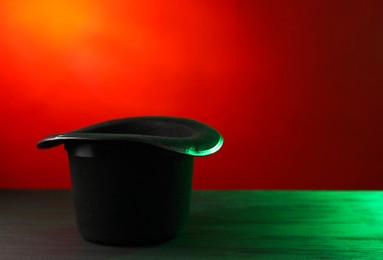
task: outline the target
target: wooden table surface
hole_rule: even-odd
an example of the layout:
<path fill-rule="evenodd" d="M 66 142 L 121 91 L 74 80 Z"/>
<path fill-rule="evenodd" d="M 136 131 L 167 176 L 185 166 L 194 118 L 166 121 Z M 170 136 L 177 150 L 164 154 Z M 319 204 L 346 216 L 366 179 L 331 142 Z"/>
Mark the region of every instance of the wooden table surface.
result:
<path fill-rule="evenodd" d="M 383 192 L 371 191 L 200 191 L 193 191 L 189 226 L 186 232 L 173 240 L 157 246 L 145 247 L 115 247 L 98 245 L 84 241 L 76 231 L 71 191 L 65 190 L 0 190 L 0 259 L 143 259 L 383 259 Z"/>

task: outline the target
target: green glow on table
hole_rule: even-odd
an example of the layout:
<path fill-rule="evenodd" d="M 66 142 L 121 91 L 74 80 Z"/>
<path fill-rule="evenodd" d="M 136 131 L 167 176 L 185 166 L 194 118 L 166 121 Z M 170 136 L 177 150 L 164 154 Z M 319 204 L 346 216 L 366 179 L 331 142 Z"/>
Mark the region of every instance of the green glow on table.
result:
<path fill-rule="evenodd" d="M 190 222 L 187 232 L 176 239 L 157 247 L 140 251 L 133 255 L 147 260 L 159 255 L 166 255 L 170 259 L 299 259 L 383 259 L 383 192 L 366 191 L 198 191 L 194 191 L 192 200 Z"/>
<path fill-rule="evenodd" d="M 250 191 L 193 191 L 192 196 L 189 226 L 186 231 L 175 239 L 159 245 L 144 247 L 115 247 L 101 246 L 83 241 L 76 230 L 71 190 L 47 190 L 43 191 L 33 190 L 0 190 L 0 259 L 111 259 L 115 260 L 136 259 L 164 259 L 168 260 L 213 259 L 221 260 L 262 259 L 293 259 L 383 259 L 383 191 L 264 191 L 260 190 Z"/>

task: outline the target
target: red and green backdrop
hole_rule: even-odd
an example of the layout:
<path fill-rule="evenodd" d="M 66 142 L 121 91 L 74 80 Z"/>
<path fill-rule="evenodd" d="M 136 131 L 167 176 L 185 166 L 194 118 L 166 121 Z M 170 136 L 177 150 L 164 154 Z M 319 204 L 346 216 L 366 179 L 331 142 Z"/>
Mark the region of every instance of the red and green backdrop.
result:
<path fill-rule="evenodd" d="M 63 149 L 37 150 L 35 144 L 41 138 L 49 134 L 67 131 L 109 119 L 145 115 L 168 115 L 194 118 L 216 127 L 226 139 L 221 151 L 209 157 L 196 159 L 193 188 L 201 189 L 383 189 L 383 2 L 379 0 L 357 1 L 303 1 L 203 0 L 169 1 L 22 0 L 3 0 L 0 4 L 0 188 L 70 188 L 70 181 L 66 155 Z"/>

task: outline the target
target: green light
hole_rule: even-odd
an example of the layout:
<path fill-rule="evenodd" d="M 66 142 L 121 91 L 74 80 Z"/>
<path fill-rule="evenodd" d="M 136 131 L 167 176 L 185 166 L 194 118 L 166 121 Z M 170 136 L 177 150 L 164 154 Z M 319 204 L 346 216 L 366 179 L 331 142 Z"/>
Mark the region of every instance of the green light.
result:
<path fill-rule="evenodd" d="M 383 259 L 382 237 L 383 233 L 383 192 L 379 191 L 255 191 L 248 190 L 213 191 L 193 191 L 189 227 L 186 232 L 175 239 L 156 247 L 145 248 L 134 254 L 136 258 L 151 259 L 155 256 L 164 256 L 169 259 L 205 259 L 209 257 L 213 259 L 340 259 Z M 127 257 L 116 257 L 122 260 Z"/>
<path fill-rule="evenodd" d="M 216 152 L 222 147 L 224 140 L 221 135 L 220 138 L 216 145 L 213 147 L 209 149 L 205 150 L 196 150 L 194 146 L 191 146 L 185 149 L 185 153 L 189 155 L 196 156 L 204 156 L 212 154 Z"/>

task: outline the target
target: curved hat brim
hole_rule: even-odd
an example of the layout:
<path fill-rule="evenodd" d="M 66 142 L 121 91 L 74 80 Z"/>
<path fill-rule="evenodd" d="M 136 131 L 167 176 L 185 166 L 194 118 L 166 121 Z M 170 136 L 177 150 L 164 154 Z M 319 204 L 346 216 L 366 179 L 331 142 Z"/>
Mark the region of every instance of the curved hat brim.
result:
<path fill-rule="evenodd" d="M 77 130 L 59 134 L 51 135 L 38 142 L 37 147 L 43 149 L 54 147 L 68 142 L 81 141 L 108 141 L 131 142 L 141 142 L 183 154 L 195 156 L 207 156 L 219 150 L 223 144 L 223 138 L 218 131 L 207 125 L 197 121 L 185 118 L 171 117 L 145 116 L 147 117 L 139 117 L 118 119 L 96 124 L 83 128 Z"/>

